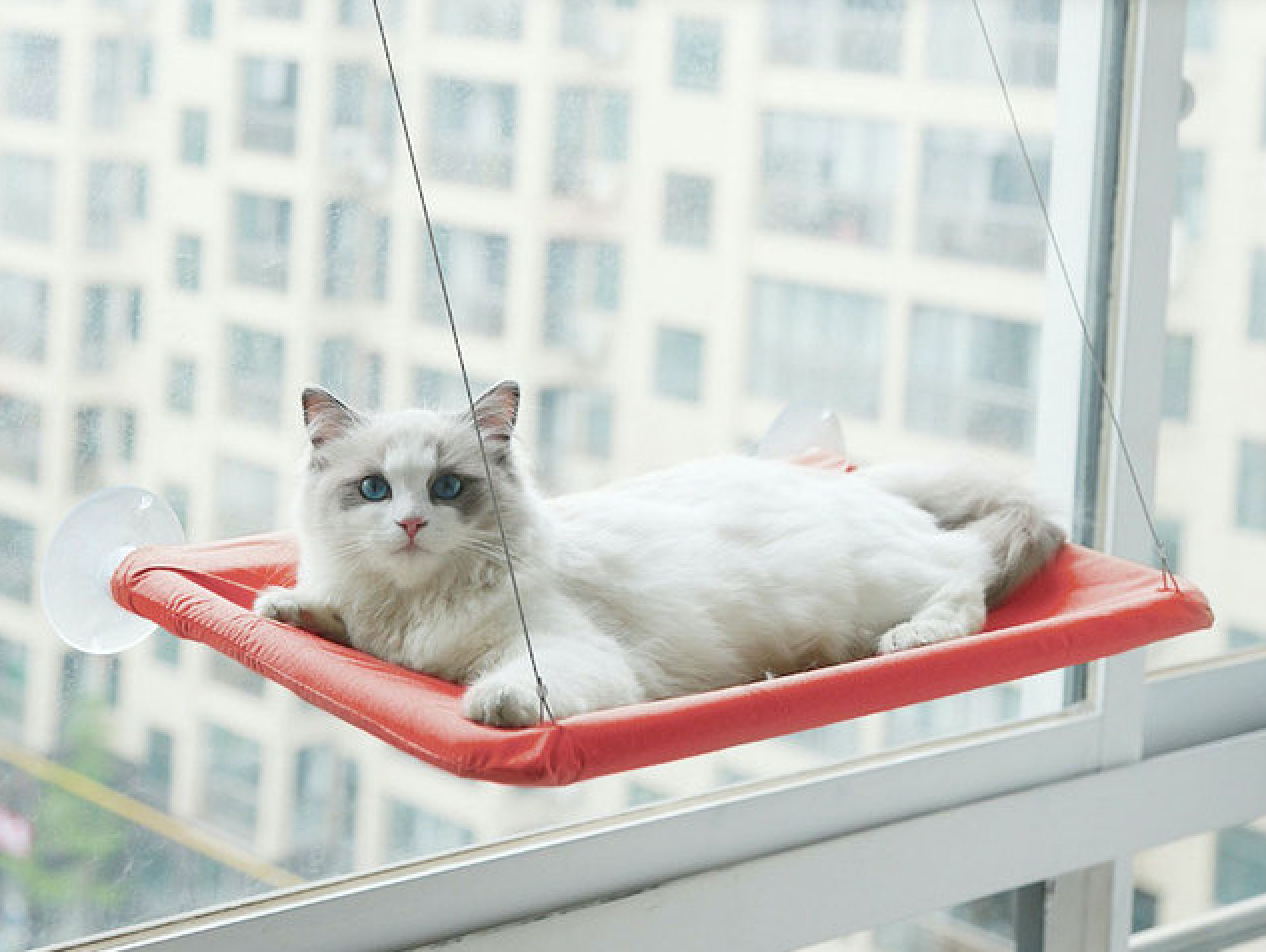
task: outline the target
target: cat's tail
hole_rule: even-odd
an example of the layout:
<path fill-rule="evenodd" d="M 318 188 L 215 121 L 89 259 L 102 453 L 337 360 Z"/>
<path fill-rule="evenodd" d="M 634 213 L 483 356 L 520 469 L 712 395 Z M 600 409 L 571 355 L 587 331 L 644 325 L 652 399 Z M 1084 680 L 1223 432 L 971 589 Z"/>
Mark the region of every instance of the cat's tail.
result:
<path fill-rule="evenodd" d="M 972 531 L 984 540 L 994 560 L 994 570 L 986 584 L 986 601 L 990 606 L 997 603 L 1044 565 L 1066 540 L 1064 530 L 1052 522 L 1033 491 L 997 473 L 975 466 L 943 466 L 921 463 L 893 463 L 865 467 L 858 472 L 881 489 L 905 498 L 934 516 L 941 528 Z"/>

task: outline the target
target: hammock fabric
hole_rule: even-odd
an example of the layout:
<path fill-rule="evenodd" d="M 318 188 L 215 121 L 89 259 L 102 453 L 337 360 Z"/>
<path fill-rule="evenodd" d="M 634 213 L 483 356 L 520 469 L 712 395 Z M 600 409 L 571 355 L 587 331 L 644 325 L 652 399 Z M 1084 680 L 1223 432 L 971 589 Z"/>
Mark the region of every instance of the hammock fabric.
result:
<path fill-rule="evenodd" d="M 120 605 L 178 635 L 205 644 L 277 682 L 308 701 L 420 759 L 458 775 L 517 785 L 560 785 L 782 735 L 1090 661 L 1211 625 L 1212 615 L 1204 596 L 1188 584 L 1164 588 L 1158 571 L 1075 546 L 1065 546 L 1048 566 L 988 616 L 985 633 L 946 643 L 681 698 L 648 702 L 523 729 L 502 729 L 471 723 L 458 710 L 462 687 L 395 666 L 297 628 L 257 616 L 248 609 L 262 586 L 293 584 L 297 552 L 292 536 L 275 534 L 202 545 L 141 548 L 126 558 L 112 578 L 112 596 Z"/>

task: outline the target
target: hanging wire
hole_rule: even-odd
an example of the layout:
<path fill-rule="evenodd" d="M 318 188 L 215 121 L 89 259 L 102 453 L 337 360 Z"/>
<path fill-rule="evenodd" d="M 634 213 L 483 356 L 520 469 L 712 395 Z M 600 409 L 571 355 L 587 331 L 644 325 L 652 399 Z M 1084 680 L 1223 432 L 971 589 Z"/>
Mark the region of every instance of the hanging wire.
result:
<path fill-rule="evenodd" d="M 1049 210 L 1025 140 L 1021 130 L 1006 81 L 978 0 L 970 0 L 979 26 L 1016 141 L 1028 174 L 1063 282 L 1082 332 L 1085 351 L 1095 372 L 1101 397 L 1106 407 L 1113 430 L 1160 563 L 1163 586 L 1179 589 L 1144 492 L 1111 395 L 1103 362 L 1096 351 L 1088 324 L 1067 264 L 1053 226 Z"/>
<path fill-rule="evenodd" d="M 557 723 L 549 704 L 547 687 L 540 672 L 529 632 L 502 514 L 482 431 L 479 425 L 472 388 L 443 270 L 409 125 L 378 0 L 371 0 L 386 65 L 411 166 L 414 183 L 419 200 L 446 314 L 486 477 L 513 594 L 517 609 L 528 657 L 535 680 L 541 718 Z"/>

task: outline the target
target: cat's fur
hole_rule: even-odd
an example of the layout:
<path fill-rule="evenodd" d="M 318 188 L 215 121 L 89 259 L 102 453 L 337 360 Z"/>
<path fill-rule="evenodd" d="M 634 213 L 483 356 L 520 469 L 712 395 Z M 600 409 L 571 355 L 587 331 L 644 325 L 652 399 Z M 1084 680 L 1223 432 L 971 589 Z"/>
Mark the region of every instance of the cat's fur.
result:
<path fill-rule="evenodd" d="M 954 471 L 902 465 L 866 467 L 851 475 L 776 461 L 730 457 L 689 463 L 593 491 L 546 500 L 534 490 L 512 437 L 520 399 L 517 385 L 507 382 L 490 389 L 476 405 L 531 636 L 554 716 L 563 717 L 643 700 L 684 694 L 956 638 L 978 632 L 987 608 L 1049 559 L 1065 538 L 1027 492 L 981 469 Z M 470 686 L 462 702 L 468 718 L 507 727 L 536 723 L 541 713 L 470 412 L 446 414 L 417 409 L 363 417 L 320 389 L 308 389 L 302 403 L 311 443 L 298 502 L 299 576 L 296 589 L 266 589 L 256 601 L 256 611 L 337 638 L 378 657 Z M 441 473 L 458 474 L 466 489 L 451 503 L 434 498 L 431 482 Z M 391 498 L 369 503 L 357 487 L 370 474 L 382 474 L 391 486 Z M 425 519 L 412 541 L 402 523 Z"/>

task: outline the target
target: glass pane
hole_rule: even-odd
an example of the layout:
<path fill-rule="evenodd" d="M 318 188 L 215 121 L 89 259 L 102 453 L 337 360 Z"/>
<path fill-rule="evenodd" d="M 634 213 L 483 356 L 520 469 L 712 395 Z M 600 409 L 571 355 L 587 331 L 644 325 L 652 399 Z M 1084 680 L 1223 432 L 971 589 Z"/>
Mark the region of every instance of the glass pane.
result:
<path fill-rule="evenodd" d="M 1173 568 L 1206 592 L 1218 618 L 1214 628 L 1151 646 L 1148 664 L 1152 670 L 1266 647 L 1266 608 L 1260 596 L 1261 567 L 1266 560 L 1266 233 L 1251 225 L 1266 202 L 1261 170 L 1266 131 L 1266 84 L 1258 77 L 1244 84 L 1228 84 L 1227 77 L 1238 68 L 1255 71 L 1266 56 L 1266 6 L 1239 0 L 1204 0 L 1189 5 L 1184 74 L 1192 89 L 1192 109 L 1179 125 L 1180 156 L 1178 166 L 1156 496 L 1157 524 Z M 1244 136 L 1228 136 L 1227 129 L 1237 125 L 1247 131 Z"/>
<path fill-rule="evenodd" d="M 1 763 L 0 914 L 0 947 L 55 943 L 145 919 L 757 778 L 786 774 L 1063 711 L 1062 672 L 554 792 L 510 789 L 456 779 L 414 762 L 194 644 L 167 633 L 109 663 L 66 653 L 37 608 L 37 561 L 60 517 L 85 493 L 120 482 L 162 490 L 199 542 L 287 526 L 305 437 L 299 392 L 316 381 L 362 411 L 465 402 L 443 302 L 447 291 L 476 391 L 509 376 L 524 387 L 518 430 L 545 493 L 581 490 L 687 459 L 749 450 L 788 401 L 807 400 L 835 410 L 856 461 L 966 452 L 1029 478 L 1044 411 L 1036 391 L 1047 297 L 1042 223 L 969 8 L 930 0 L 739 0 L 695 12 L 621 0 L 383 0 L 445 274 L 442 289 L 419 213 L 368 0 L 183 0 L 168 17 L 82 16 L 81 4 L 0 4 L 0 735 L 20 745 L 24 760 Z M 1051 179 L 1058 3 L 981 3 L 1013 84 L 1040 181 Z M 1198 389 L 1170 415 L 1203 421 L 1208 345 L 1196 328 L 1178 328 L 1166 368 Z M 1244 473 L 1243 521 L 1259 518 L 1251 487 L 1261 459 L 1246 431 L 1226 465 Z M 1184 181 L 1213 190 L 1223 170 L 1213 152 L 1184 165 Z M 985 936 L 999 917 L 985 908 L 934 927 Z M 1216 210 L 1188 203 L 1208 241 L 1222 227 Z M 1266 273 L 1246 251 L 1244 294 Z M 1176 528 L 1192 559 L 1209 540 Z M 881 941 L 914 944 L 912 926 Z M 186 63 L 198 82 L 170 82 Z M 71 778 L 89 776 L 122 799 Z"/>
<path fill-rule="evenodd" d="M 1193 837 L 1160 846 L 1137 855 L 1134 861 L 1134 931 L 1178 924 L 1229 904 L 1266 895 L 1266 822 L 1256 822 Z M 1242 947 L 1257 952 L 1266 949 L 1265 938 Z"/>

